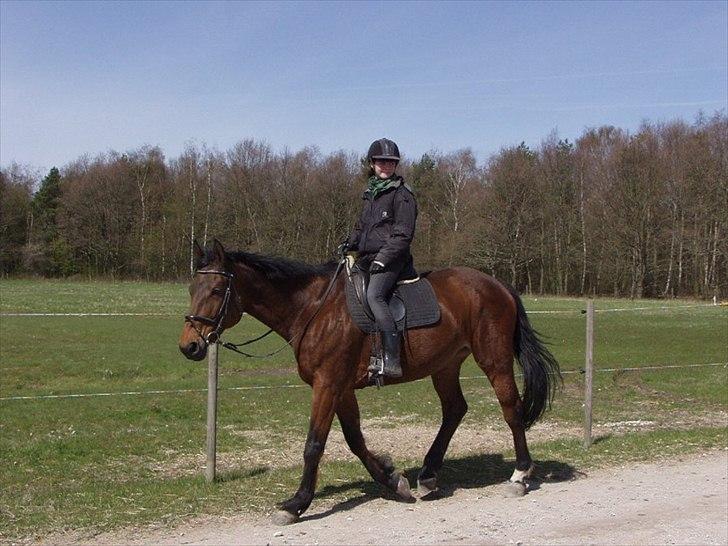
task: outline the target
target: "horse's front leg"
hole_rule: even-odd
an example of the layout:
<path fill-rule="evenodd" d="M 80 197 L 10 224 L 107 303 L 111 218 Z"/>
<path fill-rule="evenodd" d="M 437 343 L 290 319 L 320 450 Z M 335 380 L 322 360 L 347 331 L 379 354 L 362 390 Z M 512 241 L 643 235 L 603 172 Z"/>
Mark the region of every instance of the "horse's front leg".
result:
<path fill-rule="evenodd" d="M 302 480 L 298 490 L 294 496 L 279 505 L 280 510 L 273 517 L 274 522 L 281 525 L 293 523 L 309 506 L 312 501 L 316 484 L 319 464 L 331 426 L 339 396 L 337 386 L 321 381 L 314 381 L 312 407 L 309 430 L 304 449 L 304 468 Z"/>

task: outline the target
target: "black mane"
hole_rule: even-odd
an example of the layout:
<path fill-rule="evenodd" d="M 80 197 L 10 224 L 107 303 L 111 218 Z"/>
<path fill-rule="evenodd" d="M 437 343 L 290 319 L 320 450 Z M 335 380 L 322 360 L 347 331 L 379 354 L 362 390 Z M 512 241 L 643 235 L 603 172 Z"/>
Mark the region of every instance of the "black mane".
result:
<path fill-rule="evenodd" d="M 318 276 L 331 276 L 336 268 L 336 262 L 328 262 L 324 264 L 315 265 L 277 256 L 269 256 L 240 251 L 226 251 L 227 258 L 236 263 L 243 263 L 261 272 L 270 280 L 302 279 Z M 197 269 L 204 267 L 213 262 L 215 258 L 213 251 L 208 249 Z"/>

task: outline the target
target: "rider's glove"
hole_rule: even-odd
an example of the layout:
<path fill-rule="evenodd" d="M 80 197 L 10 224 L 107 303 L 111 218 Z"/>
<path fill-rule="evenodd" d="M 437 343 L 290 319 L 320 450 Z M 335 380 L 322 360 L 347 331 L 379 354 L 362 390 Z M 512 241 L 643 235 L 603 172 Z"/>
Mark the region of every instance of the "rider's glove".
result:
<path fill-rule="evenodd" d="M 369 270 L 370 274 L 374 274 L 383 272 L 385 269 L 384 265 L 380 262 L 376 261 L 373 261 L 370 266 Z"/>
<path fill-rule="evenodd" d="M 350 246 L 348 242 L 349 241 L 344 241 L 337 247 L 337 251 L 336 251 L 338 256 L 343 256 L 350 250 Z"/>

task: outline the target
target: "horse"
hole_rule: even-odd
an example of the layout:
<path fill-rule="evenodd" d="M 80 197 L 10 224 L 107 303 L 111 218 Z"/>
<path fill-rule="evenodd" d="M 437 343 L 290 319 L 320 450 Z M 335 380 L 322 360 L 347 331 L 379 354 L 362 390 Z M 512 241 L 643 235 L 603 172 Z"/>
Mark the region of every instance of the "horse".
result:
<path fill-rule="evenodd" d="M 406 477 L 396 471 L 389 457 L 369 452 L 360 427 L 360 412 L 355 391 L 369 385 L 368 370 L 372 342 L 353 322 L 345 304 L 345 275 L 337 275 L 336 263 L 314 265 L 241 251 L 228 252 L 217 239 L 207 251 L 194 242 L 195 273 L 190 284 L 191 312 L 186 317 L 178 346 L 187 359 L 204 360 L 209 343 L 217 342 L 222 332 L 238 323 L 244 312 L 256 318 L 291 344 L 301 379 L 313 388 L 309 429 L 305 443 L 303 473 L 299 488 L 291 498 L 279 504 L 272 521 L 283 525 L 296 522 L 313 501 L 319 465 L 334 416 L 338 417 L 348 447 L 359 458 L 374 480 L 393 492 L 396 499 L 411 502 L 415 500 Z M 491 383 L 513 437 L 516 459 L 509 495 L 523 495 L 534 466 L 527 445 L 525 431 L 538 420 L 550 405 L 561 376 L 559 365 L 530 324 L 518 292 L 488 275 L 464 266 L 431 271 L 426 275 L 434 290 L 441 310 L 440 321 L 431 326 L 407 330 L 401 356 L 403 377 L 385 380 L 387 385 L 413 381 L 430 376 L 441 403 L 442 423 L 417 476 L 421 494 L 435 491 L 447 446 L 468 409 L 459 380 L 461 364 L 471 354 Z M 524 389 L 521 398 L 514 376 L 514 356 L 522 369 Z"/>

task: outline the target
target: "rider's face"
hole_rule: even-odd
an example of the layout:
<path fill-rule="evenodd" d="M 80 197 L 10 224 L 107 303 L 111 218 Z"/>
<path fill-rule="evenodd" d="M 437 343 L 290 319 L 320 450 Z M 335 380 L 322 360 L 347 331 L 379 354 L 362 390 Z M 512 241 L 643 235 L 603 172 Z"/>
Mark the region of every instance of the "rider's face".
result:
<path fill-rule="evenodd" d="M 376 176 L 381 179 L 386 179 L 392 176 L 395 172 L 397 164 L 397 160 L 385 159 L 373 159 L 372 164 Z"/>

